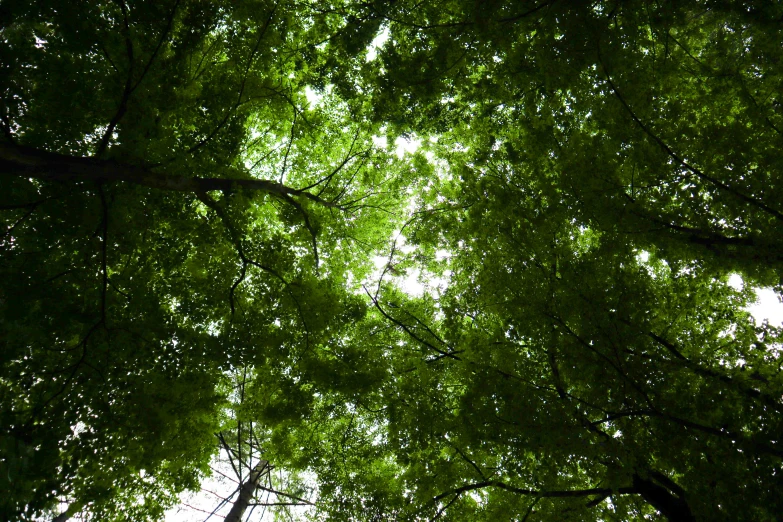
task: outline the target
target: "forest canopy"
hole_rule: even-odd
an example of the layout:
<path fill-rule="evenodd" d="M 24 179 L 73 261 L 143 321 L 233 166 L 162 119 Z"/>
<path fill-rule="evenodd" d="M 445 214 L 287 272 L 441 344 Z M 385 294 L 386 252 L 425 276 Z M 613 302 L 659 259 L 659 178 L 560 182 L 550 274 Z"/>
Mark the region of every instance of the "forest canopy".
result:
<path fill-rule="evenodd" d="M 226 520 L 248 519 L 263 490 L 276 496 L 269 515 L 284 520 L 767 521 L 783 514 L 783 366 L 780 325 L 757 320 L 746 311 L 759 286 L 783 295 L 783 8 L 777 1 L 515 1 L 105 0 L 7 0 L 0 4 L 0 486 L 0 520 L 156 520 L 211 475 L 218 451 L 230 455 L 237 482 Z"/>

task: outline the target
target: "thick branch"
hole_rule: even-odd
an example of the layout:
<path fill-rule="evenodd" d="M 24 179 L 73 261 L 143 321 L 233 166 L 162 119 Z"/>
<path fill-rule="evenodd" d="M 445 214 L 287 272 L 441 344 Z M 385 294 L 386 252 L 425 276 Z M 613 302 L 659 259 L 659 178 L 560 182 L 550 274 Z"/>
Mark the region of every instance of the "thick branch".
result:
<path fill-rule="evenodd" d="M 483 481 L 477 483 L 466 485 L 436 496 L 433 500 L 436 502 L 446 497 L 452 495 L 489 487 L 494 487 L 517 494 L 545 498 L 543 497 L 556 498 L 573 498 L 589 496 L 610 494 L 612 490 L 605 488 L 595 488 L 579 490 L 540 491 L 514 487 L 501 481 Z M 619 492 L 631 493 L 633 488 L 621 488 Z"/>
<path fill-rule="evenodd" d="M 676 496 L 671 493 L 669 489 L 656 484 L 649 480 L 641 478 L 637 473 L 633 477 L 633 486 L 634 492 L 640 494 L 646 501 L 667 518 L 670 522 L 695 522 L 695 518 L 692 513 L 685 499 L 680 496 Z M 671 481 L 659 473 L 655 473 L 656 478 L 664 477 L 664 483 L 668 486 Z M 677 494 L 682 494 L 682 489 L 675 485 Z"/>
<path fill-rule="evenodd" d="M 702 366 L 683 355 L 674 344 L 651 331 L 646 334 L 660 345 L 661 345 L 687 368 L 697 374 L 706 377 L 714 378 L 734 387 L 741 392 L 751 398 L 760 400 L 771 407 L 779 411 L 783 410 L 783 405 L 773 397 L 768 394 L 754 388 L 750 387 L 726 374 Z"/>
<path fill-rule="evenodd" d="M 647 502 L 673 522 L 691 522 L 695 520 L 685 499 L 680 496 L 682 489 L 677 487 L 671 490 L 656 484 L 649 480 L 641 478 L 638 474 L 634 474 L 632 486 L 622 487 L 615 491 L 608 488 L 595 488 L 576 490 L 541 491 L 515 487 L 501 481 L 484 481 L 459 487 L 434 497 L 435 502 L 452 495 L 458 496 L 465 492 L 491 487 L 495 487 L 512 493 L 539 498 L 575 498 L 597 496 L 599 501 L 604 499 L 613 494 L 639 494 Z M 592 507 L 595 502 L 590 502 L 587 506 Z M 673 491 L 679 494 L 674 496 Z"/>
<path fill-rule="evenodd" d="M 144 167 L 118 163 L 117 161 L 70 156 L 7 143 L 0 143 L 0 174 L 13 175 L 22 177 L 65 182 L 125 182 L 161 190 L 196 193 L 215 191 L 231 192 L 239 189 L 269 193 L 281 198 L 285 196 L 305 197 L 323 206 L 342 209 L 342 205 L 324 199 L 301 189 L 296 189 L 274 181 L 257 179 L 185 177 L 158 173 Z"/>

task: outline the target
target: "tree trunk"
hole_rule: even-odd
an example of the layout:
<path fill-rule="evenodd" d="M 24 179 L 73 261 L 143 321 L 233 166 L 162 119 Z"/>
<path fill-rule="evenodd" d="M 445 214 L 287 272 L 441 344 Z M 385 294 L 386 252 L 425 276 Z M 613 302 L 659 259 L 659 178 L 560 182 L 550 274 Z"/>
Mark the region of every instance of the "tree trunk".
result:
<path fill-rule="evenodd" d="M 234 503 L 229 513 L 225 518 L 225 522 L 240 522 L 248 506 L 254 495 L 259 483 L 264 470 L 268 465 L 268 461 L 264 460 L 260 460 L 250 473 L 249 479 L 240 486 L 239 497 Z"/>

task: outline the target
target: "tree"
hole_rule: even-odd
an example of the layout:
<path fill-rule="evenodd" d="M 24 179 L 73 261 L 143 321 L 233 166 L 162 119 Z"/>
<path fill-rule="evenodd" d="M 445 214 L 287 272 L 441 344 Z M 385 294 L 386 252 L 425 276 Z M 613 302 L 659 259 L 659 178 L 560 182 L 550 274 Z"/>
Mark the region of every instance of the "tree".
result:
<path fill-rule="evenodd" d="M 290 473 L 314 472 L 319 498 L 312 516 L 342 519 L 712 520 L 769 520 L 782 511 L 780 327 L 756 323 L 744 310 L 756 285 L 781 287 L 780 111 L 781 7 L 769 2 L 678 2 L 672 5 L 545 2 L 264 2 L 115 2 L 88 4 L 10 2 L 3 5 L 0 165 L 4 224 L 0 294 L 3 345 L 0 383 L 3 509 L 8 518 L 35 518 L 65 496 L 73 508 L 106 519 L 154 519 L 207 472 L 216 432 L 229 430 L 247 456 L 242 426 L 253 426 L 265 449 L 238 476 L 250 492 L 263 460 Z M 420 139 L 419 152 L 399 158 L 374 143 L 403 137 Z M 417 270 L 426 284 L 420 297 L 403 291 L 400 281 Z M 236 412 L 232 374 L 241 368 L 248 374 Z M 372 56 L 367 50 L 378 34 L 389 35 Z M 386 257 L 380 272 L 373 272 L 373 257 Z"/>
<path fill-rule="evenodd" d="M 780 145 L 779 62 L 780 6 L 763 2 L 682 2 L 663 8 L 539 2 L 482 2 L 480 7 L 454 0 L 420 8 L 402 1 L 388 7 L 368 3 L 366 8 L 384 18 L 391 37 L 374 62 L 367 63 L 363 89 L 381 99 L 375 107 L 383 118 L 415 126 L 416 132 L 465 130 L 456 141 L 468 141 L 494 159 L 503 156 L 516 170 L 525 169 L 533 177 L 552 172 L 552 183 L 570 200 L 580 220 L 601 222 L 601 229 L 613 228 L 641 246 L 665 250 L 668 258 L 703 260 L 722 270 L 737 270 L 763 284 L 778 284 L 778 277 L 768 269 L 779 266 L 781 206 L 775 173 L 779 169 L 777 149 Z"/>
<path fill-rule="evenodd" d="M 484 183 L 481 192 L 463 178 L 457 191 L 463 211 L 452 211 L 452 220 L 434 211 L 422 215 L 420 230 L 410 236 L 422 242 L 433 235 L 448 238 L 455 254 L 445 265 L 452 271 L 446 291 L 436 299 L 412 302 L 388 290 L 376 298 L 377 305 L 409 338 L 396 352 L 398 377 L 385 393 L 397 458 L 408 464 L 405 487 L 416 492 L 412 503 L 431 517 L 444 511 L 456 520 L 530 512 L 544 518 L 621 519 L 659 511 L 672 520 L 731 519 L 751 506 L 759 520 L 778 510 L 779 486 L 775 479 L 781 456 L 778 440 L 780 397 L 777 351 L 765 343 L 778 343 L 779 328 L 755 324 L 741 308 L 749 297 L 697 266 L 671 266 L 651 256 L 644 261 L 637 250 L 587 229 L 577 234 L 560 205 L 544 205 L 502 182 Z M 425 363 L 413 364 L 417 347 L 425 353 Z"/>
<path fill-rule="evenodd" d="M 397 2 L 392 5 L 366 4 L 386 20 L 389 38 L 376 63 L 366 64 L 362 89 L 385 101 L 376 105 L 379 117 L 422 134 L 438 133 L 429 153 L 440 170 L 405 232 L 417 249 L 407 262 L 447 278 L 444 292 L 413 301 L 390 289 L 373 295 L 375 306 L 408 340 L 394 351 L 398 376 L 385 392 L 389 424 L 416 514 L 460 520 L 508 516 L 550 519 L 624 519 L 660 514 L 672 520 L 765 519 L 780 511 L 780 402 L 779 327 L 755 324 L 742 309 L 750 296 L 727 285 L 731 273 L 741 273 L 747 284 L 778 285 L 780 280 L 778 153 L 780 138 L 776 93 L 779 82 L 779 6 L 681 3 L 666 9 L 548 2 L 535 4 L 443 2 L 426 6 Z"/>
<path fill-rule="evenodd" d="M 219 456 L 210 463 L 213 479 L 206 486 L 202 484 L 202 495 L 194 495 L 182 501 L 178 511 L 207 512 L 206 520 L 214 518 L 239 521 L 250 518 L 256 508 L 261 507 L 261 513 L 271 511 L 277 517 L 292 512 L 297 513 L 301 507 L 307 508 L 315 505 L 305 497 L 311 497 L 313 488 L 297 477 L 295 472 L 274 469 L 274 465 L 262 457 L 275 458 L 264 450 L 270 431 L 265 425 L 269 422 L 259 422 L 252 420 L 264 417 L 251 413 L 255 406 L 252 368 L 246 367 L 231 374 L 233 388 L 225 422 L 216 436 L 220 449 Z M 200 502 L 201 506 L 191 504 L 192 501 Z M 203 519 L 201 513 L 195 514 Z"/>
<path fill-rule="evenodd" d="M 308 68 L 298 52 L 339 29 L 339 21 L 301 19 L 299 5 L 278 3 L 126 2 L 100 3 L 4 3 L 3 139 L 0 166 L 3 176 L 2 371 L 3 459 L 4 518 L 31 517 L 53 507 L 61 496 L 99 518 L 155 519 L 183 488 L 193 488 L 206 469 L 227 396 L 224 372 L 247 362 L 285 367 L 292 356 L 311 352 L 334 325 L 361 313 L 361 302 L 343 288 L 345 277 L 362 277 L 365 253 L 386 221 L 373 223 L 374 215 L 397 205 L 386 194 L 395 190 L 395 160 L 371 145 L 372 125 L 345 111 L 338 99 L 328 99 L 309 109 L 302 84 Z"/>

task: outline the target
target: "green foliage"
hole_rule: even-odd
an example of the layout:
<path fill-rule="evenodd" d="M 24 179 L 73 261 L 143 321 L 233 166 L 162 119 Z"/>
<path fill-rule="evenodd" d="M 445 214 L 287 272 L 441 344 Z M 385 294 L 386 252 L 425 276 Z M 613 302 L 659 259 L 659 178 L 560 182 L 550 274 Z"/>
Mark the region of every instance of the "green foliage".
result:
<path fill-rule="evenodd" d="M 292 492 L 305 491 L 314 476 L 319 503 L 306 513 L 280 506 L 278 517 L 347 520 L 770 520 L 783 513 L 781 327 L 755 321 L 746 310 L 756 286 L 781 286 L 783 252 L 781 6 L 773 2 L 665 2 L 661 4 L 442 0 L 438 2 L 149 1 L 65 2 L 3 2 L 0 54 L 0 176 L 0 427 L 0 518 L 31 520 L 53 511 L 60 500 L 98 520 L 158 520 L 183 490 L 197 488 L 217 450 L 215 433 L 230 434 L 239 454 L 258 453 L 287 474 Z M 390 145 L 402 137 L 420 142 L 417 152 L 397 155 Z M 421 291 L 406 290 L 404 280 L 419 277 Z"/>

